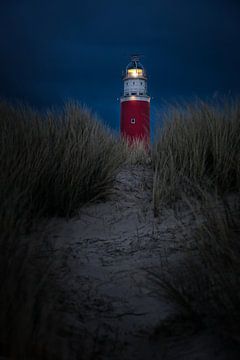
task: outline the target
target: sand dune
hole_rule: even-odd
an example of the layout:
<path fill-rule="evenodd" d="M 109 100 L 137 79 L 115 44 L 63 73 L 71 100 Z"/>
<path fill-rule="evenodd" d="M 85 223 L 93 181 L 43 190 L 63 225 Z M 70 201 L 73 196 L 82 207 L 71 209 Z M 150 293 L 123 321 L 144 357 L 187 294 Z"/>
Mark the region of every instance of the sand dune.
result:
<path fill-rule="evenodd" d="M 159 295 L 159 291 L 148 276 L 148 270 L 159 273 L 166 263 L 175 266 L 182 257 L 187 235 L 195 227 L 189 210 L 182 210 L 177 213 L 171 209 L 162 210 L 159 219 L 154 218 L 152 204 L 152 167 L 132 166 L 125 166 L 117 177 L 113 193 L 108 201 L 84 206 L 77 217 L 68 221 L 56 219 L 51 224 L 51 239 L 54 249 L 54 259 L 51 270 L 51 277 L 57 289 L 46 292 L 46 302 L 54 302 L 54 309 L 51 313 L 49 321 L 54 328 L 55 335 L 48 338 L 46 328 L 42 328 L 42 336 L 49 347 L 66 354 L 66 359 L 202 359 L 234 359 L 235 354 L 225 353 L 225 346 L 212 334 L 206 332 L 195 335 L 172 338 L 168 341 L 155 332 L 161 322 L 176 311 Z"/>

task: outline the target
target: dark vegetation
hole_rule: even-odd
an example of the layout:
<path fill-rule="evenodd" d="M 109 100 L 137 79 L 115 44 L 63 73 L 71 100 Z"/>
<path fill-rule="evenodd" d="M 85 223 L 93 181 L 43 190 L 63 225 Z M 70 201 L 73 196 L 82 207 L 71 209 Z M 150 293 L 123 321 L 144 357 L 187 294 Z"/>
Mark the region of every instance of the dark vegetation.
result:
<path fill-rule="evenodd" d="M 67 103 L 62 111 L 49 111 L 43 115 L 27 107 L 20 106 L 14 107 L 2 102 L 0 106 L 1 145 L 0 160 L 1 182 L 1 226 L 6 231 L 21 227 L 18 222 L 21 217 L 23 230 L 27 228 L 29 220 L 38 215 L 45 216 L 69 216 L 74 214 L 83 203 L 105 197 L 110 189 L 117 169 L 122 161 L 121 151 L 119 151 L 117 142 L 106 128 L 87 110 L 74 103 Z"/>
<path fill-rule="evenodd" d="M 159 203 L 167 203 L 175 201 L 180 198 L 183 192 L 190 195 L 195 193 L 196 187 L 200 187 L 208 191 L 217 191 L 220 195 L 227 192 L 235 191 L 239 191 L 240 185 L 240 104 L 239 100 L 224 100 L 220 103 L 208 103 L 200 101 L 188 104 L 171 106 L 164 116 L 164 126 L 155 142 L 153 153 L 153 161 L 155 173 L 154 182 L 153 197 L 155 212 L 158 211 Z"/>
<path fill-rule="evenodd" d="M 187 206 L 195 217 L 196 229 L 188 240 L 191 245 L 186 246 L 186 254 L 177 268 L 169 268 L 162 274 L 152 274 L 153 281 L 162 289 L 166 298 L 177 307 L 184 319 L 188 318 L 197 324 L 207 328 L 211 327 L 235 340 L 240 344 L 240 199 L 240 100 L 225 100 L 219 104 L 207 103 L 199 101 L 197 103 L 171 107 L 169 111 L 165 116 L 165 124 L 155 144 L 153 155 L 153 162 L 155 172 L 153 194 L 154 207 L 156 216 L 161 213 L 161 207 L 167 205 L 173 206 L 180 201 Z"/>
<path fill-rule="evenodd" d="M 91 201 L 102 200 L 111 192 L 113 182 L 117 171 L 124 158 L 123 146 L 110 132 L 106 127 L 99 122 L 91 112 L 75 103 L 67 103 L 61 111 L 48 110 L 44 115 L 26 106 L 20 105 L 14 106 L 1 100 L 0 105 L 0 230 L 1 237 L 0 242 L 0 350 L 8 354 L 14 354 L 15 358 L 24 358 L 32 350 L 26 345 L 32 342 L 35 330 L 35 323 L 40 314 L 38 298 L 41 290 L 45 285 L 48 270 L 52 257 L 51 244 L 44 242 L 44 229 L 47 219 L 54 216 L 70 217 L 76 214 L 81 205 Z M 49 250 L 48 259 L 44 262 L 36 260 L 37 253 L 44 245 Z M 36 273 L 29 276 L 29 261 L 35 263 Z M 46 358 L 46 355 L 39 355 L 39 358 Z M 33 250 L 33 242 L 37 250 Z"/>
<path fill-rule="evenodd" d="M 56 216 L 69 217 L 76 215 L 83 204 L 92 201 L 103 200 L 111 192 L 116 173 L 127 158 L 129 164 L 153 165 L 153 205 L 155 217 L 161 215 L 161 207 L 173 206 L 180 201 L 190 208 L 195 217 L 195 231 L 178 268 L 168 268 L 161 274 L 151 274 L 153 280 L 167 299 L 176 305 L 183 318 L 207 327 L 216 328 L 239 342 L 240 336 L 240 212 L 239 192 L 240 184 L 240 100 L 225 100 L 219 104 L 199 102 L 190 104 L 171 106 L 165 116 L 165 122 L 153 146 L 151 160 L 142 143 L 136 143 L 132 148 L 116 139 L 89 111 L 75 103 L 67 103 L 62 111 L 50 110 L 43 114 L 25 106 L 13 106 L 1 100 L 0 105 L 0 253 L 0 354 L 6 354 L 17 359 L 30 358 L 48 359 L 48 355 L 41 348 L 34 352 L 37 319 L 41 316 L 39 298 L 48 276 L 49 261 L 35 261 L 36 251 L 29 245 L 35 241 L 37 250 L 42 246 L 49 251 L 49 258 L 53 258 L 50 244 L 45 242 L 45 224 L 49 218 Z M 29 276 L 28 260 L 35 262 L 36 271 Z"/>

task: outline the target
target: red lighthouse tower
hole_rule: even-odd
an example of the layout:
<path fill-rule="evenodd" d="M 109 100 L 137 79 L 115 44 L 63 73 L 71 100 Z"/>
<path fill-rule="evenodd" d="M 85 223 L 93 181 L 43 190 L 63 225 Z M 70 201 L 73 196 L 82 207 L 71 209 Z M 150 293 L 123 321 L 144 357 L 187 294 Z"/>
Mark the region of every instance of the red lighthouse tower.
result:
<path fill-rule="evenodd" d="M 149 144 L 150 136 L 150 98 L 147 94 L 147 77 L 146 72 L 139 60 L 139 56 L 135 55 L 131 56 L 131 62 L 127 66 L 123 75 L 124 89 L 124 93 L 120 100 L 121 104 L 121 121 L 120 125 L 121 131 L 121 135 L 130 142 L 137 140 L 142 140 Z"/>

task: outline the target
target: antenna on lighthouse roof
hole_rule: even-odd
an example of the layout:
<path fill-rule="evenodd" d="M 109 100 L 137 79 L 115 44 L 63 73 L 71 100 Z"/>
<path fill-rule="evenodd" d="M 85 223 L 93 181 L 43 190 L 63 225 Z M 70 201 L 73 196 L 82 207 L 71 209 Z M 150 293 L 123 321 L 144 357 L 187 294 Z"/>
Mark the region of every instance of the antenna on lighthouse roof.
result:
<path fill-rule="evenodd" d="M 139 61 L 141 56 L 142 57 L 144 56 L 141 54 L 132 54 L 131 56 L 131 60 L 134 61 Z"/>

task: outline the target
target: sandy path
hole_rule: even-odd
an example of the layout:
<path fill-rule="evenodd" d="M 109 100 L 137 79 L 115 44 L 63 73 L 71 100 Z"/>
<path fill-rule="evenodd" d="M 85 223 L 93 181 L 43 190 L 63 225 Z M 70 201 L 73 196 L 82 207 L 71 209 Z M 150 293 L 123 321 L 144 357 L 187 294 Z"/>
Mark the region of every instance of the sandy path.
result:
<path fill-rule="evenodd" d="M 148 277 L 146 270 L 154 268 L 159 271 L 167 256 L 175 262 L 179 254 L 186 235 L 186 228 L 181 225 L 190 221 L 189 215 L 182 217 L 181 221 L 177 221 L 172 210 L 165 211 L 157 221 L 153 216 L 151 197 L 152 173 L 150 168 L 136 167 L 122 169 L 117 179 L 113 195 L 107 202 L 86 206 L 81 209 L 78 217 L 69 221 L 56 221 L 53 226 L 54 230 L 51 236 L 55 248 L 54 265 L 52 276 L 58 287 L 55 303 L 55 308 L 52 313 L 50 322 L 54 324 L 57 336 L 48 340 L 50 345 L 57 348 L 69 359 L 165 359 L 166 344 L 149 338 L 160 321 L 169 315 L 172 310 L 169 305 L 155 295 L 154 286 Z M 198 357 L 192 357 L 196 351 L 196 339 L 189 344 L 185 343 L 184 356 L 178 359 L 213 359 L 213 354 L 206 351 L 206 339 L 199 338 L 197 344 L 204 349 L 202 356 Z M 176 352 L 170 356 L 175 359 Z"/>

